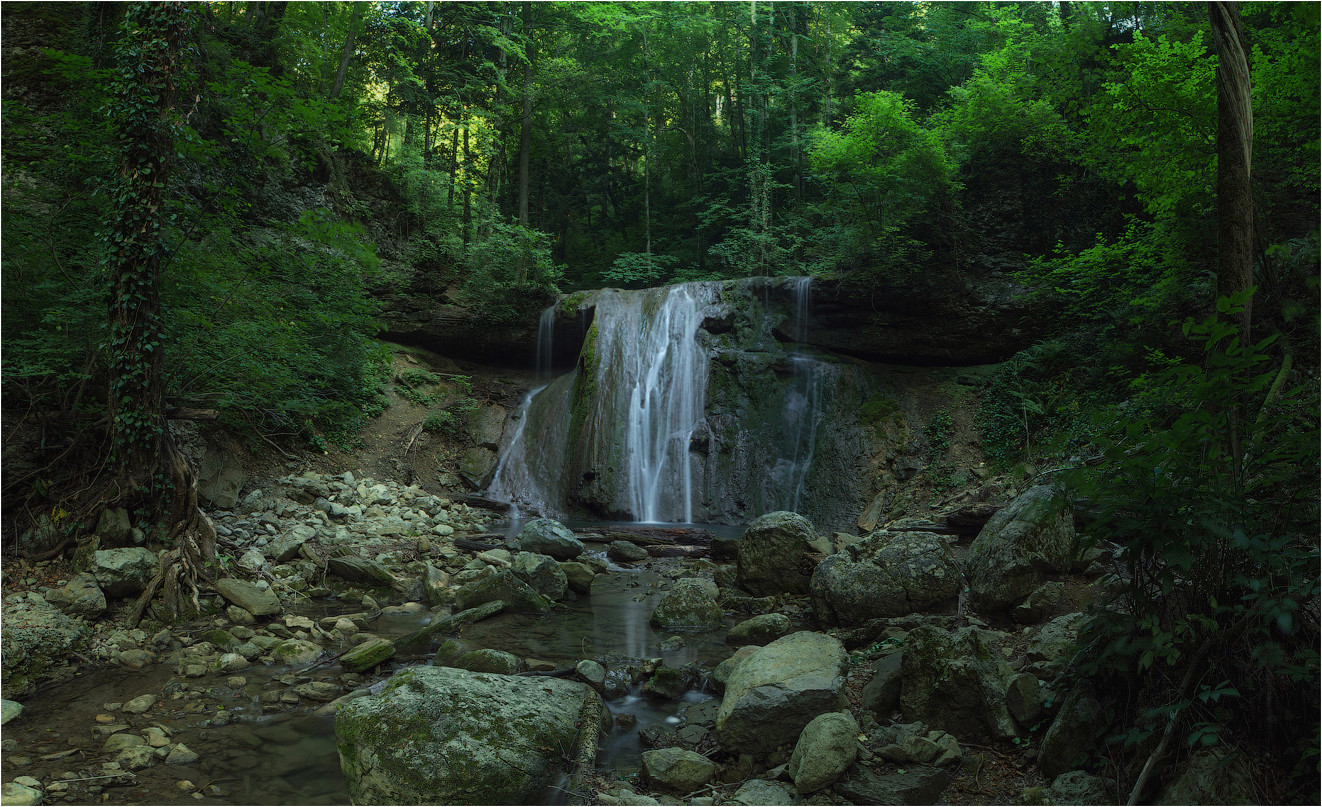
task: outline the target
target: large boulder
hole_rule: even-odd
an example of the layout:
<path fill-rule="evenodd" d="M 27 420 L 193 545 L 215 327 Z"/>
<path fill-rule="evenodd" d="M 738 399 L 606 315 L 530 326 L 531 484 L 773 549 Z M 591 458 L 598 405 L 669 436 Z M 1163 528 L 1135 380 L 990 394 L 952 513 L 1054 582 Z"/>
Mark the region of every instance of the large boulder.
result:
<path fill-rule="evenodd" d="M 223 578 L 216 581 L 214 585 L 216 589 L 226 600 L 256 616 L 274 615 L 281 612 L 282 606 L 277 596 L 268 589 L 261 589 L 252 583 L 234 578 Z"/>
<path fill-rule="evenodd" d="M 339 757 L 354 804 L 540 804 L 562 768 L 562 755 L 573 759 L 580 743 L 595 742 L 595 724 L 588 721 L 602 708 L 597 694 L 583 683 L 553 678 L 524 678 L 441 667 L 418 666 L 395 673 L 378 695 L 362 697 L 344 703 L 337 709 L 335 724 Z"/>
<path fill-rule="evenodd" d="M 859 727 L 853 716 L 846 712 L 830 712 L 814 718 L 804 729 L 795 746 L 787 770 L 799 792 L 805 794 L 818 791 L 836 781 L 854 762 L 857 754 Z"/>
<path fill-rule="evenodd" d="M 817 715 L 841 709 L 849 657 L 839 640 L 826 634 L 805 631 L 788 635 L 754 651 L 730 673 L 716 724 L 716 737 L 724 748 L 735 753 L 766 753 L 781 745 L 795 741 L 804 727 Z"/>
<path fill-rule="evenodd" d="M 907 767 L 902 771 L 886 775 L 877 774 L 862 765 L 855 767 L 847 778 L 835 784 L 835 791 L 856 804 L 891 805 L 930 805 L 937 804 L 941 795 L 951 782 L 951 775 L 942 768 L 929 766 Z"/>
<path fill-rule="evenodd" d="M 568 588 L 568 578 L 558 562 L 550 556 L 527 551 L 523 551 L 514 556 L 511 565 L 512 572 L 540 594 L 550 600 L 557 601 L 564 599 Z"/>
<path fill-rule="evenodd" d="M 824 559 L 817 567 L 810 583 L 814 613 L 822 623 L 836 625 L 859 625 L 876 618 L 889 618 L 927 610 L 957 597 L 960 589 L 959 571 L 944 537 L 933 533 L 912 531 L 877 531 L 864 540 Z"/>
<path fill-rule="evenodd" d="M 909 632 L 905 642 L 902 664 L 901 710 L 906 721 L 918 721 L 962 737 L 983 737 L 1008 738 L 1016 736 L 1017 729 L 1007 710 L 1005 699 L 1006 686 L 1014 671 L 1002 660 L 999 633 L 975 628 L 961 628 L 953 634 L 930 625 L 923 625 Z"/>
<path fill-rule="evenodd" d="M 143 591 L 157 571 L 158 561 L 156 554 L 142 547 L 123 547 L 93 551 L 89 571 L 106 596 L 119 598 L 135 596 Z"/>
<path fill-rule="evenodd" d="M 97 584 L 95 579 L 90 573 L 81 573 L 76 575 L 63 587 L 53 590 L 46 594 L 46 599 L 68 613 L 77 616 L 96 617 L 106 610 L 108 604 L 105 596 Z"/>
<path fill-rule="evenodd" d="M 231 510 L 238 503 L 240 490 L 247 478 L 237 458 L 232 454 L 216 447 L 210 445 L 199 463 L 196 487 L 199 497 L 214 507 Z"/>
<path fill-rule="evenodd" d="M 723 624 L 724 614 L 716 599 L 716 586 L 710 581 L 697 578 L 682 578 L 676 582 L 670 592 L 666 594 L 653 612 L 649 621 L 654 626 L 662 628 L 688 628 L 715 627 Z"/>
<path fill-rule="evenodd" d="M 792 628 L 789 617 L 780 613 L 769 613 L 755 616 L 736 625 L 727 633 L 725 640 L 726 644 L 737 646 L 746 645 L 763 645 L 789 634 Z"/>
<path fill-rule="evenodd" d="M 1052 572 L 1069 572 L 1077 549 L 1072 507 L 1068 496 L 1051 485 L 1040 485 L 1026 491 L 990 518 L 970 547 L 965 567 L 975 607 L 987 610 L 1001 610 L 1014 605 L 1038 589 Z"/>
<path fill-rule="evenodd" d="M 330 558 L 327 563 L 327 572 L 349 582 L 361 585 L 379 587 L 392 587 L 398 582 L 394 575 L 379 562 L 353 555 Z"/>
<path fill-rule="evenodd" d="M 505 610 L 529 613 L 544 613 L 550 610 L 552 604 L 528 584 L 517 576 L 509 569 L 503 569 L 481 579 L 463 585 L 456 591 L 454 599 L 455 612 L 464 611 L 489 602 L 502 601 L 505 605 Z"/>
<path fill-rule="evenodd" d="M 84 626 L 41 599 L 37 598 L 24 601 L 7 600 L 4 610 L 4 618 L 0 625 L 0 672 L 3 676 L 5 695 L 12 698 L 28 694 L 56 667 L 64 664 L 70 652 L 81 649 L 87 636 Z"/>
<path fill-rule="evenodd" d="M 522 551 L 548 555 L 559 561 L 573 560 L 583 554 L 585 548 L 579 539 L 567 528 L 555 520 L 547 518 L 537 518 L 526 523 L 518 535 L 519 546 Z"/>
<path fill-rule="evenodd" d="M 813 526 L 805 516 L 785 511 L 777 511 L 760 516 L 751 523 L 740 540 L 737 561 L 737 585 L 756 596 L 764 596 L 782 593 L 808 594 L 813 564 L 809 555 L 815 551 L 812 544 L 816 536 Z"/>
<path fill-rule="evenodd" d="M 1107 723 L 1102 706 L 1089 690 L 1081 685 L 1077 685 L 1066 697 L 1049 729 L 1043 737 L 1038 756 L 1039 768 L 1046 777 L 1053 778 L 1087 763 L 1087 756 L 1098 744 L 1105 732 Z"/>
<path fill-rule="evenodd" d="M 1160 805 L 1196 804 L 1201 805 L 1237 805 L 1258 803 L 1259 779 L 1245 756 L 1237 754 L 1228 758 L 1227 752 L 1201 748 L 1192 754 L 1185 762 L 1178 766 L 1175 780 L 1166 788 L 1156 803 Z"/>

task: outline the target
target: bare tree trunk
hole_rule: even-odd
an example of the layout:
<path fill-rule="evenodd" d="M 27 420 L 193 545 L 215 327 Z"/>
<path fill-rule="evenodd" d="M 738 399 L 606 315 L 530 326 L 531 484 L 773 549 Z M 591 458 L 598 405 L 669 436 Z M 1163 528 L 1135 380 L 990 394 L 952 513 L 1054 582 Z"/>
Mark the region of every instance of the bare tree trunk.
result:
<path fill-rule="evenodd" d="M 1211 2 L 1209 10 L 1218 60 L 1216 74 L 1218 118 L 1217 132 L 1218 274 L 1218 296 L 1230 295 L 1251 289 L 1253 282 L 1253 204 L 1251 182 L 1253 123 L 1250 75 L 1243 43 L 1242 28 L 1237 2 Z M 1250 341 L 1251 303 L 1246 301 L 1239 320 L 1241 343 Z"/>
<path fill-rule="evenodd" d="M 336 76 L 329 98 L 333 101 L 338 99 L 347 75 L 348 65 L 353 54 L 357 28 L 362 17 L 366 3 L 352 3 L 353 8 L 349 27 Z"/>

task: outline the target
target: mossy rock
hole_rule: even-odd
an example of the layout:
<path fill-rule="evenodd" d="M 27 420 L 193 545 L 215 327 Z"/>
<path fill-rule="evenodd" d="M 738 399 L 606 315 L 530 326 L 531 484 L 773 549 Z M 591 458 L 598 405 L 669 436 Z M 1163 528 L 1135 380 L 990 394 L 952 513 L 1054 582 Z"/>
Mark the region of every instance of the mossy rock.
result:
<path fill-rule="evenodd" d="M 340 659 L 341 666 L 352 672 L 362 672 L 372 668 L 393 656 L 396 649 L 394 643 L 389 640 L 381 638 L 376 638 L 363 643 L 346 652 Z"/>

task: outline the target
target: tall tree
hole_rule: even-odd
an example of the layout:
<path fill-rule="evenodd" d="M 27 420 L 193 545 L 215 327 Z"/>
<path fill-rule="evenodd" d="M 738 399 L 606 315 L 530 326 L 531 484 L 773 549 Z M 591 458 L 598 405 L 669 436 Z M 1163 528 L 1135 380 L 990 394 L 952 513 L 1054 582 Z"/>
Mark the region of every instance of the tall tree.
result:
<path fill-rule="evenodd" d="M 134 623 L 160 587 L 169 607 L 175 614 L 184 609 L 185 592 L 196 608 L 197 580 L 206 575 L 205 563 L 214 557 L 215 530 L 198 506 L 194 473 L 171 441 L 165 415 L 162 371 L 164 332 L 160 292 L 162 272 L 167 260 L 165 197 L 179 118 L 175 106 L 179 83 L 185 69 L 183 46 L 192 26 L 192 12 L 184 2 L 142 2 L 130 7 L 123 26 L 124 36 L 117 50 L 117 73 L 111 110 L 118 126 L 119 180 L 114 189 L 106 233 L 108 252 L 105 262 L 110 291 L 109 320 L 109 402 L 113 479 L 107 497 L 109 506 L 127 507 L 140 523 L 154 524 L 158 537 L 171 549 L 162 553 L 160 569 L 133 611 Z"/>
<path fill-rule="evenodd" d="M 1251 82 L 1237 2 L 1211 2 L 1209 9 L 1218 61 L 1216 71 L 1217 103 L 1217 126 L 1218 296 L 1227 296 L 1246 291 L 1253 285 L 1253 201 L 1251 183 L 1253 124 Z M 1245 301 L 1239 324 L 1241 342 L 1250 340 L 1251 301 Z"/>

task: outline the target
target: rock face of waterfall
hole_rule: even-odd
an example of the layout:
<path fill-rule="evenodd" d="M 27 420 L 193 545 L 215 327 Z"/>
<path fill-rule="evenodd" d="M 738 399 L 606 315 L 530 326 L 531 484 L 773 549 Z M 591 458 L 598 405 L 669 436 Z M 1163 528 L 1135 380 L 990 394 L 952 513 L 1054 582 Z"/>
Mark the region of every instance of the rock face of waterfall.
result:
<path fill-rule="evenodd" d="M 807 278 L 753 278 L 740 281 L 695 283 L 635 291 L 603 290 L 582 296 L 560 311 L 566 320 L 590 321 L 575 369 L 531 393 L 509 428 L 490 492 L 528 511 L 557 516 L 579 514 L 644 521 L 742 522 L 768 511 L 791 508 L 826 524 L 847 522 L 865 494 L 856 469 L 866 464 L 867 441 L 855 414 L 867 393 L 868 377 L 857 365 L 808 348 L 804 343 L 811 326 L 811 286 Z M 552 338 L 551 315 L 543 316 L 544 338 Z"/>

